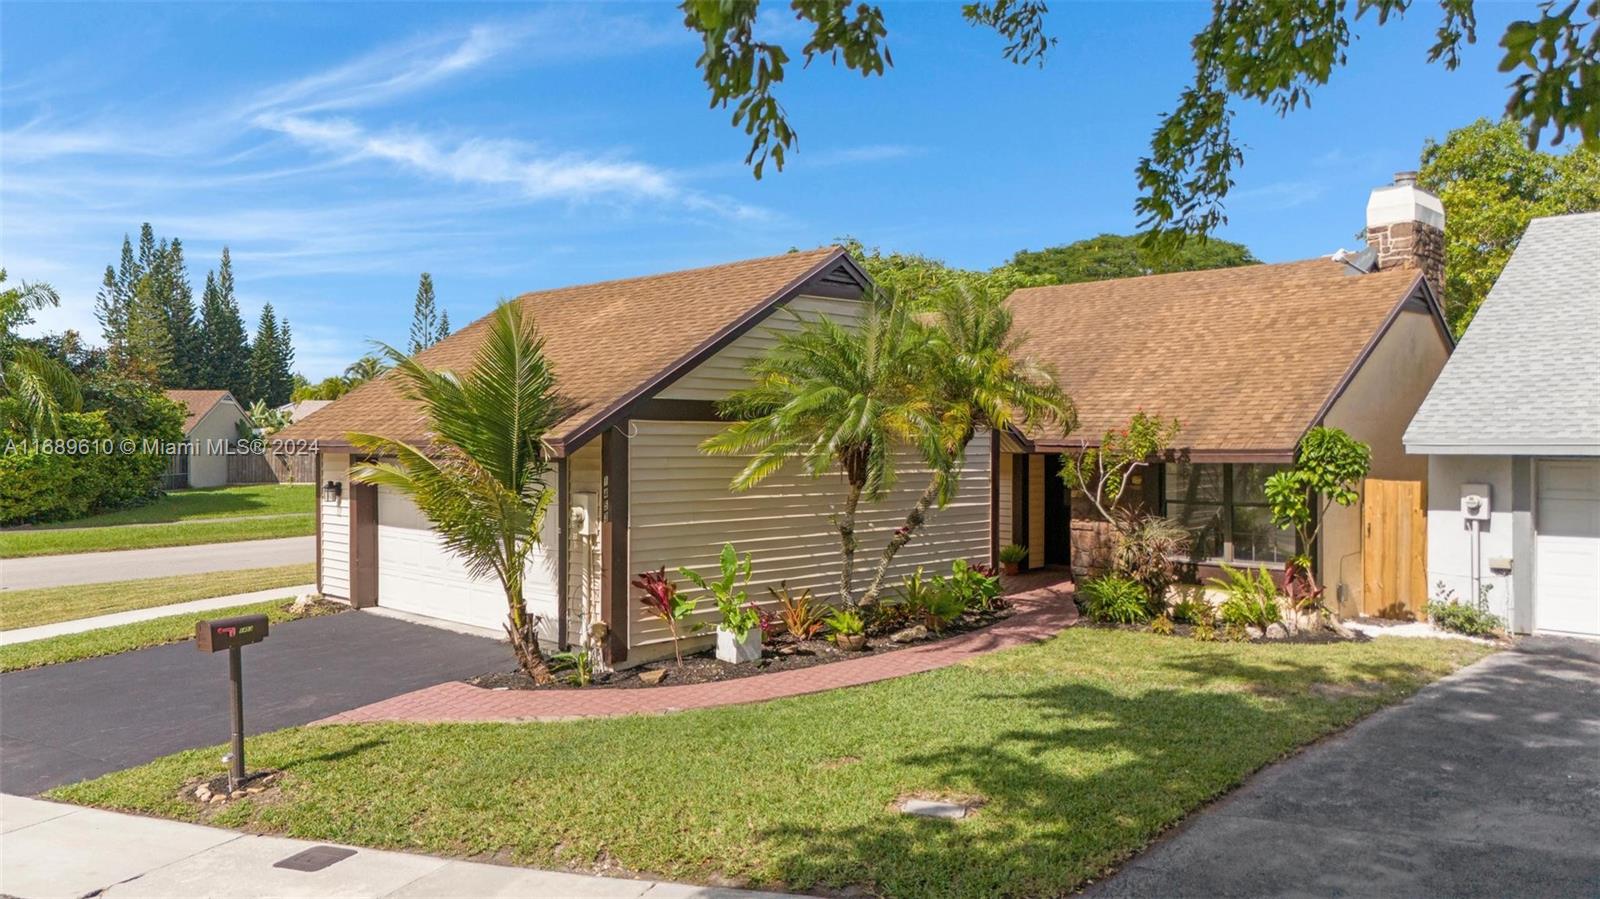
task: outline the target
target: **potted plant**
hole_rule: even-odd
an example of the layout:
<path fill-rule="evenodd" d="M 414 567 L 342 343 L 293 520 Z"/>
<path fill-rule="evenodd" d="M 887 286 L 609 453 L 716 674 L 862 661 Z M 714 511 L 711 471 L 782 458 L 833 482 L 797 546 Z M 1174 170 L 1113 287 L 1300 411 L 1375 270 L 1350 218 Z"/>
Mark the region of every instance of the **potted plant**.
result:
<path fill-rule="evenodd" d="M 716 657 L 723 662 L 738 663 L 758 660 L 761 656 L 762 635 L 760 614 L 754 605 L 749 602 L 745 588 L 751 576 L 752 562 L 749 554 L 740 559 L 731 543 L 724 545 L 719 561 L 720 577 L 714 582 L 687 568 L 680 568 L 680 574 L 712 595 L 721 617 L 717 629 Z"/>
<path fill-rule="evenodd" d="M 833 633 L 831 638 L 840 649 L 848 651 L 859 651 L 865 648 L 866 642 L 864 621 L 859 613 L 847 608 L 833 612 L 826 620 Z"/>
<path fill-rule="evenodd" d="M 999 556 L 1003 575 L 1014 576 L 1020 573 L 1022 562 L 1028 558 L 1028 547 L 1016 544 L 1008 544 L 1000 549 Z"/>

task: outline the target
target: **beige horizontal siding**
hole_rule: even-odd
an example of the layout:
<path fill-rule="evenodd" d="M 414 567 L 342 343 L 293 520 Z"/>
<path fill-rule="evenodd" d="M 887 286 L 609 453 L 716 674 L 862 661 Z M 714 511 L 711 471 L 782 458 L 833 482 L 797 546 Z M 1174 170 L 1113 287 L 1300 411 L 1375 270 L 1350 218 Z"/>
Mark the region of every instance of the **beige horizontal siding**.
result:
<path fill-rule="evenodd" d="M 1002 452 L 999 457 L 999 470 L 996 474 L 998 491 L 998 536 L 1001 548 L 1013 542 L 1013 469 L 1016 458 L 1014 454 Z"/>
<path fill-rule="evenodd" d="M 845 486 L 835 474 L 813 479 L 791 465 L 748 492 L 730 492 L 729 483 L 745 462 L 740 458 L 704 456 L 697 445 L 721 427 L 715 423 L 634 421 L 630 443 L 629 571 L 636 572 L 664 567 L 672 574 L 682 565 L 713 576 L 722 545 L 727 541 L 754 558 L 754 574 L 749 590 L 752 599 L 771 605 L 767 588 L 786 580 L 792 589 L 809 589 L 833 602 L 839 574 L 838 534 L 828 518 L 845 494 Z M 897 557 L 888 582 L 895 585 L 919 566 L 943 573 L 955 558 L 987 561 L 989 548 L 988 435 L 984 433 L 970 445 L 956 497 L 945 509 L 934 511 L 928 524 Z M 855 571 L 856 589 L 866 586 L 888 539 L 926 485 L 926 472 L 912 451 L 900 452 L 900 479 L 888 496 L 878 503 L 861 503 L 857 524 L 859 543 Z M 630 662 L 671 653 L 666 627 L 633 604 L 630 643 L 642 651 L 630 654 Z M 715 627 L 715 605 L 706 597 L 693 621 Z"/>
<path fill-rule="evenodd" d="M 343 489 L 338 502 L 323 500 L 320 488 L 318 492 L 321 520 L 321 583 L 318 591 L 328 596 L 348 599 L 350 592 L 350 527 L 349 508 L 350 486 L 348 479 L 349 456 L 345 454 L 323 454 L 323 480 L 344 484 Z"/>
<path fill-rule="evenodd" d="M 798 331 L 802 324 L 797 319 L 815 320 L 822 315 L 846 325 L 860 320 L 866 310 L 862 300 L 801 296 L 775 311 L 758 325 L 738 338 L 664 390 L 658 395 L 665 399 L 696 400 L 721 400 L 729 394 L 750 385 L 747 367 L 752 360 L 765 354 L 777 341 L 778 334 Z"/>

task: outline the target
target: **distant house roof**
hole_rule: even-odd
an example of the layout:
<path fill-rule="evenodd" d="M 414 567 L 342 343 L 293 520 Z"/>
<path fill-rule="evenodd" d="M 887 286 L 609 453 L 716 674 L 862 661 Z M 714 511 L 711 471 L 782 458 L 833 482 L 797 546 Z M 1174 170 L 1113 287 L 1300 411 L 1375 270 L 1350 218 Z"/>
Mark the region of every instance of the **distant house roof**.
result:
<path fill-rule="evenodd" d="M 1415 453 L 1600 455 L 1600 212 L 1534 219 L 1404 435 L 1407 451 Z"/>
<path fill-rule="evenodd" d="M 334 400 L 311 399 L 290 403 L 277 407 L 278 411 L 288 412 L 290 423 L 298 422 L 321 409 L 331 404 Z"/>
<path fill-rule="evenodd" d="M 184 406 L 188 412 L 183 426 L 186 434 L 217 405 L 226 399 L 230 403 L 235 402 L 227 390 L 196 390 L 172 389 L 164 391 L 166 397 Z"/>
<path fill-rule="evenodd" d="M 866 280 L 840 247 L 829 247 L 696 269 L 529 293 L 516 299 L 537 325 L 568 411 L 552 429 L 546 441 L 560 456 L 586 442 L 635 401 L 668 384 L 806 286 L 846 281 L 859 290 Z M 315 441 L 325 447 L 342 445 L 350 432 L 373 433 L 414 443 L 428 441 L 420 408 L 402 395 L 396 374 L 388 374 L 369 381 L 315 414 L 278 432 L 281 439 Z M 491 323 L 487 315 L 419 354 L 418 361 L 435 370 L 468 371 Z"/>
<path fill-rule="evenodd" d="M 1017 290 L 1008 300 L 1017 328 L 1028 338 L 1023 351 L 1053 367 L 1064 390 L 1076 403 L 1080 425 L 1070 436 L 1040 432 L 1025 435 L 1039 451 L 1097 444 L 1105 431 L 1122 426 L 1138 410 L 1182 423 L 1177 446 L 1197 455 L 1276 458 L 1291 457 L 1304 433 L 1318 422 L 1406 300 L 1419 298 L 1445 327 L 1417 269 L 1365 272 L 1328 258 L 1297 262 L 1178 273 Z"/>

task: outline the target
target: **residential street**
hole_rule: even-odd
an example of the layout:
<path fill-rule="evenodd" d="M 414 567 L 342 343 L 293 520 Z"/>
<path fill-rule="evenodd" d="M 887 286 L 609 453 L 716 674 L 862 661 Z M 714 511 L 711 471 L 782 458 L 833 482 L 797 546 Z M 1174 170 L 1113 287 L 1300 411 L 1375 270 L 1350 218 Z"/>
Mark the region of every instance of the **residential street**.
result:
<path fill-rule="evenodd" d="M 1352 896 L 1592 896 L 1600 894 L 1600 643 L 1525 637 L 1516 650 L 1500 654 L 1427 688 L 1410 701 L 1380 713 L 1342 735 L 1267 770 L 1087 892 L 1098 897 Z"/>
<path fill-rule="evenodd" d="M 0 791 L 19 795 L 133 766 L 182 749 L 227 742 L 229 731 L 226 653 L 204 654 L 189 641 L 117 655 L 0 675 Z M 257 733 L 307 723 L 342 711 L 443 681 L 513 665 L 507 647 L 495 641 L 357 612 L 274 625 L 266 641 L 243 650 L 247 731 Z"/>
<path fill-rule="evenodd" d="M 309 563 L 315 559 L 315 536 L 297 537 L 68 555 L 44 556 L 0 560 L 0 589 L 20 589 L 109 582 L 154 577 Z"/>

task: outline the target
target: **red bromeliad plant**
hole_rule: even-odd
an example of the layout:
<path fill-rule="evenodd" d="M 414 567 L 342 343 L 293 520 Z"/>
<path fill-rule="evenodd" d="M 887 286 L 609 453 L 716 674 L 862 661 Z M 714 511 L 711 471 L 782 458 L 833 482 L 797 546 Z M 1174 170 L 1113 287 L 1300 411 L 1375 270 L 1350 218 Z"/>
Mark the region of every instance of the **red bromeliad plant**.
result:
<path fill-rule="evenodd" d="M 698 601 L 681 595 L 676 584 L 667 577 L 664 565 L 660 570 L 641 572 L 631 584 L 645 593 L 639 601 L 651 615 L 665 623 L 672 639 L 677 665 L 682 666 L 680 622 L 693 613 Z"/>

